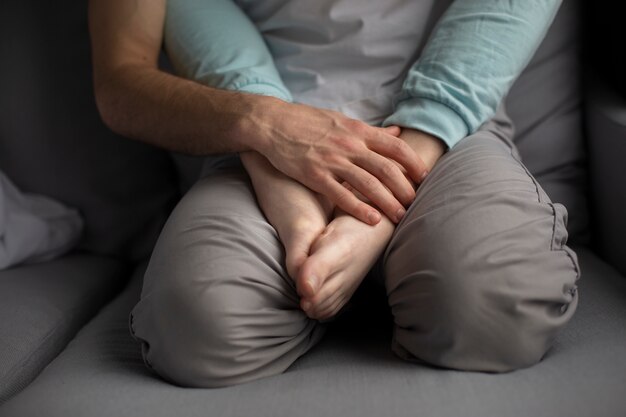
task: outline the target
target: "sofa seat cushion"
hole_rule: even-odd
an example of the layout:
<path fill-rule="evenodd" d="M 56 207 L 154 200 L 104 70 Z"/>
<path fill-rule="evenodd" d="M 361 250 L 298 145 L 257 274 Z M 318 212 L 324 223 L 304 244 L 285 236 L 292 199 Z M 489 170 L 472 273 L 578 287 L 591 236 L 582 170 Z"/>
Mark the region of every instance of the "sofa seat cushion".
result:
<path fill-rule="evenodd" d="M 0 404 L 26 386 L 61 351 L 77 332 L 98 310 L 107 301 L 120 289 L 127 267 L 118 261 L 106 258 L 83 254 L 71 254 L 62 258 L 45 263 L 21 266 L 6 270 L 0 271 L 0 361 Z"/>
<path fill-rule="evenodd" d="M 40 417 L 44 411 L 48 417 L 85 416 L 233 416 L 377 416 L 482 416 L 582 416 L 622 416 L 626 406 L 626 398 L 623 394 L 626 376 L 626 280 L 588 251 L 580 249 L 579 253 L 583 276 L 579 286 L 581 299 L 579 309 L 570 325 L 558 336 L 554 347 L 541 363 L 531 368 L 506 374 L 469 373 L 437 369 L 401 361 L 390 353 L 388 328 L 384 320 L 373 325 L 355 325 L 354 320 L 340 319 L 330 329 L 323 342 L 298 361 L 284 374 L 237 386 L 219 389 L 187 389 L 170 385 L 149 372 L 143 365 L 139 347 L 130 337 L 127 324 L 129 311 L 138 299 L 143 269 L 139 269 L 129 287 L 82 331 L 68 347 L 28 388 L 0 408 L 0 417 Z"/>

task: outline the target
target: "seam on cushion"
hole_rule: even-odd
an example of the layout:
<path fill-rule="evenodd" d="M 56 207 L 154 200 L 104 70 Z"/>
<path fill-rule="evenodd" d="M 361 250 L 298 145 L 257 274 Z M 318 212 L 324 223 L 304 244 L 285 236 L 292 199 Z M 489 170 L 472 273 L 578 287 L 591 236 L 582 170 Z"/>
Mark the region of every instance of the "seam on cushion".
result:
<path fill-rule="evenodd" d="M 47 350 L 49 349 L 43 346 L 50 340 L 63 342 L 63 338 L 57 338 L 53 337 L 58 333 L 59 329 L 70 329 L 73 321 L 80 317 L 80 314 L 76 314 L 77 311 L 80 312 L 82 308 L 76 306 L 63 311 L 66 313 L 66 317 L 61 316 L 56 322 L 53 327 L 44 334 L 40 341 L 39 345 L 29 354 L 24 359 L 21 363 L 11 368 L 7 375 L 13 376 L 18 372 L 31 363 L 31 359 L 39 352 L 43 350 Z M 86 322 L 74 332 L 64 344 L 65 347 L 71 342 L 81 328 L 86 324 Z M 62 351 L 59 351 L 44 367 L 54 359 Z"/>
<path fill-rule="evenodd" d="M 61 353 L 63 349 L 71 340 L 71 338 L 63 344 L 63 339 L 54 338 L 59 328 L 69 328 L 72 320 L 61 318 L 43 337 L 37 348 L 32 351 L 19 363 L 13 366 L 6 375 L 6 379 L 10 380 L 17 375 L 23 374 L 23 370 L 33 365 L 33 358 L 47 355 L 37 355 L 43 351 L 50 351 L 48 344 L 51 339 L 53 343 L 61 343 L 60 348 L 55 351 L 54 355 L 45 360 L 45 364 L 33 374 L 29 375 L 26 379 L 18 377 L 13 381 L 14 387 L 9 389 L 9 397 L 13 396 L 21 391 L 37 378 L 42 371 L 47 366 Z"/>

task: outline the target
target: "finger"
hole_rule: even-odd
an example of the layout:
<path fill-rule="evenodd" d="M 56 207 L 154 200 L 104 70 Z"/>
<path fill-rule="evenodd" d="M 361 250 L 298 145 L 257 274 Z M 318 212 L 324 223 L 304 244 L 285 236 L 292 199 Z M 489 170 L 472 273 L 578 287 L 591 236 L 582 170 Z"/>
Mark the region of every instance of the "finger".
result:
<path fill-rule="evenodd" d="M 356 197 L 353 193 L 349 191 L 333 178 L 327 177 L 321 185 L 313 184 L 308 186 L 318 192 L 325 195 L 338 207 L 345 212 L 365 223 L 371 225 L 375 225 L 379 223 L 382 218 L 380 213 L 374 208 Z"/>
<path fill-rule="evenodd" d="M 374 205 L 384 212 L 387 217 L 395 223 L 399 222 L 405 213 L 405 208 L 387 188 L 385 188 L 378 178 L 356 165 L 349 167 L 336 173 L 340 176 L 359 192 Z"/>
<path fill-rule="evenodd" d="M 386 127 L 380 128 L 382 131 L 386 133 L 395 137 L 399 137 L 402 131 L 402 130 L 400 127 L 396 126 L 390 126 Z"/>
<path fill-rule="evenodd" d="M 299 289 L 299 295 L 304 299 L 311 301 L 317 298 L 322 290 L 326 291 L 328 277 L 336 273 L 340 266 L 333 262 L 327 262 L 319 253 L 315 251 L 314 247 L 316 244 L 314 241 L 311 251 L 314 253 L 302 264 L 296 281 Z M 327 232 L 326 231 L 317 239 L 323 239 Z"/>
<path fill-rule="evenodd" d="M 405 207 L 411 204 L 415 197 L 415 190 L 412 181 L 402 171 L 399 165 L 375 152 L 368 152 L 361 157 L 354 158 L 355 163 L 366 171 L 372 174 L 381 181 L 382 184 L 388 188 L 391 192 Z"/>
<path fill-rule="evenodd" d="M 379 131 L 377 137 L 366 141 L 366 143 L 369 149 L 381 155 L 394 160 L 401 164 L 407 172 L 410 178 L 418 184 L 424 179 L 428 172 L 425 164 L 419 156 L 407 143 L 400 139 Z"/>

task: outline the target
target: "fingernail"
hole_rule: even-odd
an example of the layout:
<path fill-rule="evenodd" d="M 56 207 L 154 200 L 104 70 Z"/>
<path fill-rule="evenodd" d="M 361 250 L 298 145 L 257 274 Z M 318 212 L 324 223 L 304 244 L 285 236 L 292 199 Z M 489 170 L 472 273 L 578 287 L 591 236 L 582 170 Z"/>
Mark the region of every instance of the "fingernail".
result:
<path fill-rule="evenodd" d="M 428 171 L 424 171 L 421 177 L 422 182 L 427 176 L 429 172 Z"/>
<path fill-rule="evenodd" d="M 406 213 L 406 210 L 404 208 L 400 208 L 396 213 L 396 218 L 398 222 L 403 218 Z"/>
<path fill-rule="evenodd" d="M 370 223 L 370 224 L 374 225 L 378 223 L 381 219 L 380 215 L 379 213 L 375 211 L 371 211 L 368 215 L 368 219 Z"/>
<path fill-rule="evenodd" d="M 303 301 L 305 302 L 302 302 L 301 306 L 304 311 L 308 311 L 310 309 L 311 305 L 311 303 L 307 301 Z"/>

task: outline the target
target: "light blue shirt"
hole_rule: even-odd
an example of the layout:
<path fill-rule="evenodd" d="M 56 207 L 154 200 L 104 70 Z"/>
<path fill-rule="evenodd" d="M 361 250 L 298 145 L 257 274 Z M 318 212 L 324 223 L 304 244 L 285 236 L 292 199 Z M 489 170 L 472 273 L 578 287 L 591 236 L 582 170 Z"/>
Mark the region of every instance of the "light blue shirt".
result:
<path fill-rule="evenodd" d="M 497 107 L 528 62 L 543 38 L 560 5 L 561 0 L 455 0 L 446 9 L 416 58 L 407 52 L 404 59 L 411 59 L 400 74 L 399 90 L 392 89 L 395 95 L 382 122 L 383 126 L 394 125 L 421 130 L 441 138 L 450 148 L 494 115 Z M 291 77 L 289 73 L 289 45 L 275 41 L 277 30 L 285 30 L 277 19 L 264 24 L 265 43 L 258 28 L 232 0 L 168 0 L 165 34 L 165 46 L 176 71 L 183 76 L 214 87 L 273 96 L 288 101 L 294 100 L 280 75 L 289 76 L 291 90 L 296 91 L 298 78 L 308 74 L 306 69 Z M 302 27 L 292 36 L 314 52 L 306 56 L 309 61 L 314 58 L 318 47 L 322 57 L 324 36 L 337 44 L 352 34 L 335 36 L 338 28 L 332 27 L 325 33 L 312 26 L 308 39 L 302 39 Z M 311 76 L 323 88 L 333 74 L 327 76 L 318 72 Z M 355 62 L 372 54 L 364 40 L 361 56 L 354 55 Z M 277 68 L 267 44 L 273 47 L 274 56 L 287 56 L 281 60 L 281 72 Z M 401 31 L 406 29 L 406 21 L 396 24 L 392 21 L 387 30 Z M 362 0 L 354 0 L 356 17 L 361 14 Z M 254 4 L 254 0 L 239 0 L 243 5 Z M 392 83 L 385 81 L 381 87 L 375 86 L 377 91 Z M 367 24 L 367 19 L 363 18 L 356 27 Z M 337 50 L 331 49 L 327 56 L 337 55 Z M 259 9 L 255 15 L 267 14 L 266 10 Z M 414 8 L 417 3 L 405 3 Z M 335 9 L 328 13 L 340 14 Z M 290 0 L 282 0 L 283 6 Z"/>

